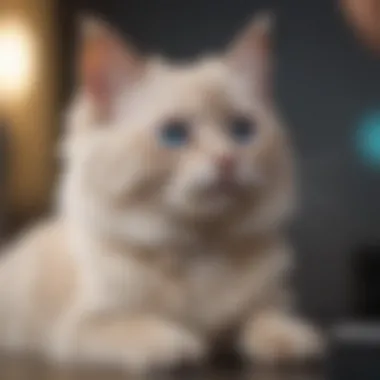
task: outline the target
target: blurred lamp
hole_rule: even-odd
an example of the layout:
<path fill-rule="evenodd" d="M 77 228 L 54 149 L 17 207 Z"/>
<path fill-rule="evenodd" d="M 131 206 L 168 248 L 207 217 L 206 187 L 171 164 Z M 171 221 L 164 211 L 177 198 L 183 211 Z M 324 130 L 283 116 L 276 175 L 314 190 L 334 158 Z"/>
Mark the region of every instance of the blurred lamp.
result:
<path fill-rule="evenodd" d="M 0 19 L 0 97 L 6 100 L 12 100 L 24 94 L 31 82 L 34 60 L 33 42 L 31 38 L 31 34 L 23 23 L 18 21 Z"/>

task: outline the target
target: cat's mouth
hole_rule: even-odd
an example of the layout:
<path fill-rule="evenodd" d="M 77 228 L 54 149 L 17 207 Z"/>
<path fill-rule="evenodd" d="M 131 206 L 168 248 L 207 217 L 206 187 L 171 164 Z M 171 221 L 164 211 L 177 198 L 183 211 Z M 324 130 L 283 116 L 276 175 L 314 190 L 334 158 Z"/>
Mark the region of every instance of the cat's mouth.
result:
<path fill-rule="evenodd" d="M 243 186 L 236 181 L 237 180 L 227 179 L 220 179 L 211 185 L 208 190 L 208 194 L 211 195 L 216 196 L 218 195 L 233 198 L 240 196 L 243 192 L 244 191 Z"/>

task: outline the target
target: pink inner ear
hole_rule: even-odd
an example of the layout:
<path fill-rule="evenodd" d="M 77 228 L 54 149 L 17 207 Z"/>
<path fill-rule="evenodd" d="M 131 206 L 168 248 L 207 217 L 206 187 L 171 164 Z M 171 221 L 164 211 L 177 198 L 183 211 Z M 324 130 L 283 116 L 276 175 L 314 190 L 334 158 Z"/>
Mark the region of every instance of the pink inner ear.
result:
<path fill-rule="evenodd" d="M 111 85 L 112 63 L 112 45 L 107 40 L 101 39 L 96 39 L 92 41 L 87 41 L 82 52 L 81 65 L 80 69 L 81 73 L 82 84 L 85 92 L 89 95 L 94 103 L 95 107 L 99 108 L 99 112 L 102 113 L 107 111 L 111 101 L 112 93 Z"/>
<path fill-rule="evenodd" d="M 85 85 L 86 90 L 93 99 L 98 106 L 106 106 L 110 100 L 111 94 L 110 84 L 107 78 L 107 73 L 98 72 L 91 75 L 87 78 L 87 82 Z"/>
<path fill-rule="evenodd" d="M 257 66 L 261 76 L 260 83 L 262 94 L 267 100 L 271 98 L 273 94 L 272 91 L 273 81 L 272 83 L 273 70 L 272 54 L 272 47 L 271 38 L 266 34 L 257 37 L 256 45 L 257 53 L 257 59 L 258 61 Z"/>
<path fill-rule="evenodd" d="M 241 51 L 236 53 L 241 61 L 241 65 L 246 70 L 252 71 L 252 78 L 256 83 L 257 88 L 260 92 L 264 100 L 270 100 L 272 93 L 272 77 L 273 73 L 272 71 L 273 67 L 272 52 L 272 42 L 270 36 L 266 33 L 262 33 L 259 31 L 247 36 L 247 40 L 245 40 L 240 47 Z"/>

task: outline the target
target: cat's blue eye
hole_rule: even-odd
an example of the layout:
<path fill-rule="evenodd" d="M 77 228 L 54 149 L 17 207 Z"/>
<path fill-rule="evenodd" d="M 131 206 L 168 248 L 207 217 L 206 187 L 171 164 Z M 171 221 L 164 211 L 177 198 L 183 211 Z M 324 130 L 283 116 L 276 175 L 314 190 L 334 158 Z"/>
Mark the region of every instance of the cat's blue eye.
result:
<path fill-rule="evenodd" d="M 240 144 L 244 144 L 250 142 L 253 137 L 255 133 L 255 127 L 253 122 L 249 117 L 240 116 L 230 119 L 229 124 L 229 132 L 232 139 L 236 142 Z"/>
<path fill-rule="evenodd" d="M 189 139 L 189 126 L 187 122 L 178 120 L 177 121 L 173 121 L 166 123 L 163 127 L 160 132 L 160 139 L 163 144 L 169 147 L 179 147 L 186 144 Z"/>

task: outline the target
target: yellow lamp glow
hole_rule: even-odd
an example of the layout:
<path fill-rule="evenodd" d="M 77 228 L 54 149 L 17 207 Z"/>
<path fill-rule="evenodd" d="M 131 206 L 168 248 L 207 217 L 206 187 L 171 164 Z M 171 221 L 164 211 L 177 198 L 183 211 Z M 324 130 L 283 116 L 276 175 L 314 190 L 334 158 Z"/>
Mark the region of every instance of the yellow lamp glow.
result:
<path fill-rule="evenodd" d="M 32 81 L 34 61 L 34 54 L 33 43 L 30 32 L 27 28 L 21 21 L 11 20 L 0 20 L 0 95 L 5 101 L 17 98 L 26 92 Z"/>

